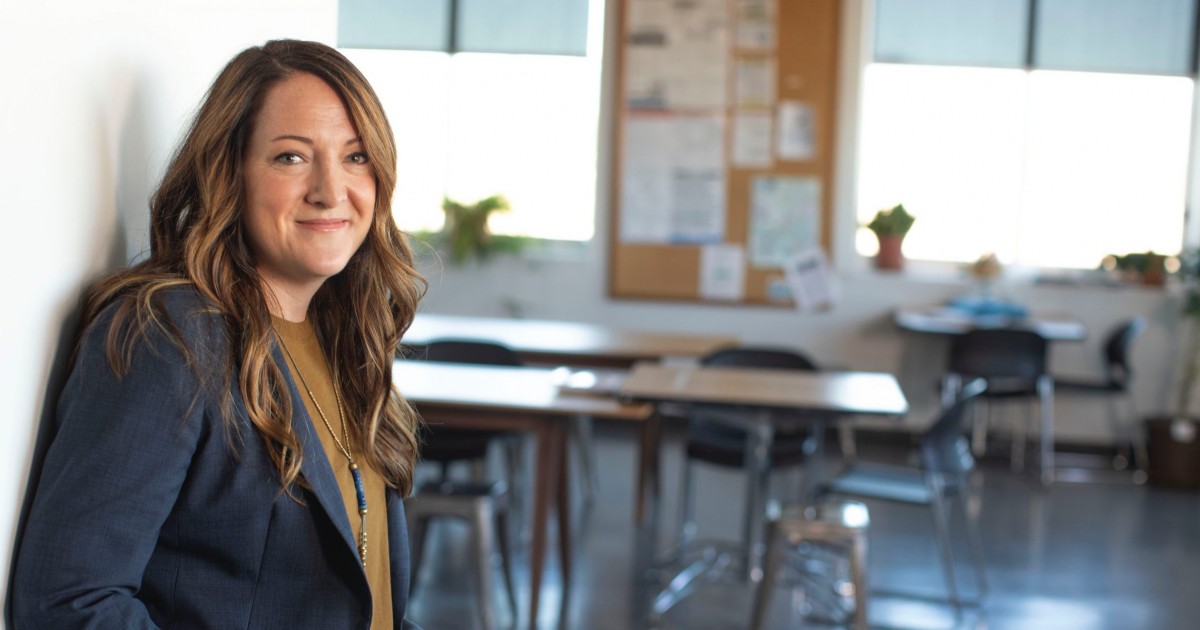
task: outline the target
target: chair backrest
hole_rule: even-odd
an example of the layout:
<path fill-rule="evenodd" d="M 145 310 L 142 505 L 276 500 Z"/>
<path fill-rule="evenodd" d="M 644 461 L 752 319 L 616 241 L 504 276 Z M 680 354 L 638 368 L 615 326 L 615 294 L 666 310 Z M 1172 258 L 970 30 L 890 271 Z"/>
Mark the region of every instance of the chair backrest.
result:
<path fill-rule="evenodd" d="M 770 369 L 788 369 L 814 371 L 818 369 L 815 363 L 807 356 L 797 351 L 776 348 L 760 347 L 734 347 L 717 350 L 702 358 L 701 363 L 706 366 L 735 367 L 746 367 Z"/>
<path fill-rule="evenodd" d="M 974 329 L 952 339 L 948 368 L 950 372 L 967 377 L 1036 379 L 1047 372 L 1047 343 L 1044 337 L 1033 331 L 1017 329 Z"/>
<path fill-rule="evenodd" d="M 962 387 L 953 404 L 943 409 L 932 425 L 923 435 L 920 442 L 920 451 L 923 468 L 928 471 L 949 474 L 966 473 L 973 469 L 975 463 L 963 429 L 967 409 L 986 389 L 986 379 L 978 378 L 967 383 Z"/>
<path fill-rule="evenodd" d="M 460 339 L 440 339 L 429 342 L 426 346 L 424 352 L 418 353 L 416 358 L 423 358 L 429 361 L 506 366 L 516 366 L 523 365 L 520 357 L 512 350 L 506 346 L 492 342 L 484 341 Z"/>
<path fill-rule="evenodd" d="M 1124 322 L 1116 327 L 1109 333 L 1104 346 L 1104 357 L 1107 369 L 1107 377 L 1110 386 L 1123 389 L 1127 387 L 1132 377 L 1132 370 L 1129 360 L 1129 351 L 1133 341 L 1146 327 L 1146 318 L 1139 316 Z"/>

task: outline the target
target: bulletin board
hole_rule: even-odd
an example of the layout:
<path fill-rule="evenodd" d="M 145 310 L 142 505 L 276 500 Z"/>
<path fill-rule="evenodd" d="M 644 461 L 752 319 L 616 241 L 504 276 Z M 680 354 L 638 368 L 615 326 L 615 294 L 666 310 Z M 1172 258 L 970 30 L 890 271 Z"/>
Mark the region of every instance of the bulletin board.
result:
<path fill-rule="evenodd" d="M 609 295 L 618 298 L 791 305 L 791 293 L 782 265 L 796 251 L 830 251 L 840 0 L 620 0 L 611 203 Z"/>

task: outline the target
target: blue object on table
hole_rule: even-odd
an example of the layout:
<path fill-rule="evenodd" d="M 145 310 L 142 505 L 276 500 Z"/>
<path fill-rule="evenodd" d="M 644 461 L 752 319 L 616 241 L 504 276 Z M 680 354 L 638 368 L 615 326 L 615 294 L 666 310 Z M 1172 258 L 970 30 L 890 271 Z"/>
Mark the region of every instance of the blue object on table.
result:
<path fill-rule="evenodd" d="M 1015 318 L 1025 318 L 1028 314 L 1028 309 L 1017 303 L 992 297 L 970 296 L 962 296 L 953 299 L 947 304 L 948 308 L 966 313 L 973 316 L 1003 316 Z"/>

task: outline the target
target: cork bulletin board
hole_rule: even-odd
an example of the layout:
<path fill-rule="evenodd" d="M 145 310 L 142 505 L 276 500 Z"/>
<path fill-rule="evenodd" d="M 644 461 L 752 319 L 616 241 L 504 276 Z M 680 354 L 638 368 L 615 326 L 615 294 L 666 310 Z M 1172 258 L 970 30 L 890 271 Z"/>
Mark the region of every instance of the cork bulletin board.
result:
<path fill-rule="evenodd" d="M 618 55 L 609 268 L 609 292 L 612 297 L 753 304 L 792 304 L 781 264 L 798 251 L 830 250 L 839 21 L 839 0 L 619 0 L 620 48 Z"/>

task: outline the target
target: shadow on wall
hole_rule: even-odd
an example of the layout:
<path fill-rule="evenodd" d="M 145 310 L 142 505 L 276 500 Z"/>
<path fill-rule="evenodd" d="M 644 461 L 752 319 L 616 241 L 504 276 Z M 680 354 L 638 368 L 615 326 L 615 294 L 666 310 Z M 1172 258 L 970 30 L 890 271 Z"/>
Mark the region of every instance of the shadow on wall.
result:
<path fill-rule="evenodd" d="M 9 582 L 6 586 L 4 620 L 6 627 L 13 628 L 12 613 L 12 600 L 14 575 L 20 549 L 19 542 L 22 538 L 34 494 L 39 482 L 46 452 L 56 433 L 57 428 L 55 420 L 58 397 L 67 379 L 82 312 L 82 302 L 78 301 L 64 319 L 58 333 L 58 341 L 52 354 L 47 385 L 34 440 L 28 477 L 15 531 L 15 541 L 8 570 Z"/>
<path fill-rule="evenodd" d="M 150 165 L 155 144 L 152 140 L 151 115 L 154 110 L 147 79 L 133 79 L 133 73 L 127 70 L 114 72 L 113 80 L 107 82 L 108 91 L 97 99 L 94 146 L 96 154 L 95 169 L 91 174 L 79 174 L 80 179 L 90 179 L 96 200 L 89 212 L 95 227 L 90 233 L 110 238 L 96 238 L 86 259 L 88 269 L 80 271 L 85 276 L 98 267 L 99 274 L 81 279 L 78 289 L 54 310 L 63 316 L 48 359 L 47 380 L 40 416 L 36 423 L 25 491 L 19 511 L 8 574 L 3 619 L 6 627 L 12 627 L 12 582 L 28 515 L 40 478 L 45 454 L 57 431 L 56 416 L 58 398 L 69 375 L 74 348 L 78 338 L 85 297 L 97 279 L 146 255 L 149 220 L 148 202 L 150 187 Z"/>

